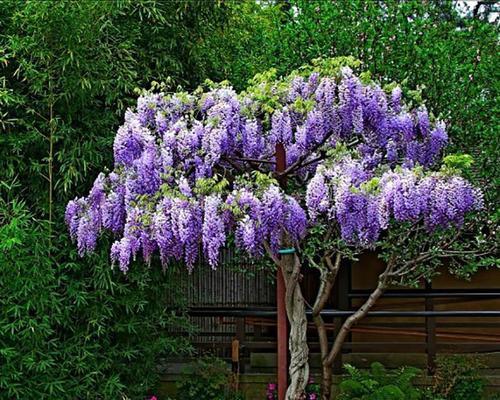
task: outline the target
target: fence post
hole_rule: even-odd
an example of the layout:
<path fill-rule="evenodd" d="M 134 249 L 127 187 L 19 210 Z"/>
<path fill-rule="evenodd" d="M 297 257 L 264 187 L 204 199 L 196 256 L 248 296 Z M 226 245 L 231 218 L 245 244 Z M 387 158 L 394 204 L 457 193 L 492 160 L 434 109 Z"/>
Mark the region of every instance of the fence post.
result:
<path fill-rule="evenodd" d="M 232 356 L 233 368 L 237 366 L 237 373 L 244 373 L 244 365 L 241 361 L 240 350 L 243 345 L 244 347 L 244 342 L 246 338 L 245 331 L 245 317 L 236 318 L 236 333 L 235 338 L 232 343 Z M 234 364 L 237 363 L 237 365 Z"/>
<path fill-rule="evenodd" d="M 429 316 L 425 318 L 426 340 L 427 362 L 427 368 L 428 374 L 432 375 L 435 373 L 436 365 L 436 324 L 435 317 L 429 317 Z M 425 299 L 425 311 L 434 311 L 434 298 L 428 295 Z M 426 281 L 425 286 L 426 291 L 430 291 L 432 288 L 432 284 Z"/>

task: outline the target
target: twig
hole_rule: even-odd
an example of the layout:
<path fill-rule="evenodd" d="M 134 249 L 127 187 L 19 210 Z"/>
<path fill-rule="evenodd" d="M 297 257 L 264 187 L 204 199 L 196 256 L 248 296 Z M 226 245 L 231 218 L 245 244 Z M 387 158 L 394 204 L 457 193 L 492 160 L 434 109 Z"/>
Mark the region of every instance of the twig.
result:
<path fill-rule="evenodd" d="M 272 164 L 276 164 L 276 162 L 274 161 L 259 159 L 250 158 L 244 157 L 226 157 L 227 160 L 243 161 L 257 163 Z"/>

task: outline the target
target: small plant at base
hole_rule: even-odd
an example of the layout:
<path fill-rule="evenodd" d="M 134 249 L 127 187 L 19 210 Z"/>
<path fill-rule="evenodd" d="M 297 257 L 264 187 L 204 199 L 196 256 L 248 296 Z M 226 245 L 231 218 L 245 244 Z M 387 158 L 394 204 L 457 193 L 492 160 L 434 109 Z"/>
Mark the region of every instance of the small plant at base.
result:
<path fill-rule="evenodd" d="M 215 356 L 207 355 L 197 360 L 184 370 L 184 375 L 177 384 L 177 394 L 176 398 L 179 400 L 243 400 L 242 394 L 230 387 L 229 383 L 230 379 L 230 373 L 225 362 Z"/>
<path fill-rule="evenodd" d="M 369 371 L 362 371 L 351 365 L 347 364 L 344 367 L 350 376 L 349 378 L 343 380 L 340 385 L 341 393 L 339 399 L 346 400 L 420 400 L 424 398 L 422 392 L 413 386 L 413 379 L 421 373 L 417 368 L 409 367 L 404 367 L 395 372 L 388 372 L 381 363 L 376 362 L 372 363 Z"/>
<path fill-rule="evenodd" d="M 305 396 L 304 400 L 318 400 L 320 397 L 320 384 L 315 383 L 313 378 L 310 378 L 307 385 L 305 389 Z M 277 400 L 278 398 L 277 384 L 271 382 L 267 384 L 266 395 L 266 400 Z"/>
<path fill-rule="evenodd" d="M 478 400 L 482 399 L 485 381 L 480 377 L 479 370 L 485 366 L 477 356 L 469 355 L 454 355 L 452 356 L 440 357 L 437 361 L 437 368 L 435 382 L 432 391 L 435 395 L 441 396 L 448 400 Z"/>

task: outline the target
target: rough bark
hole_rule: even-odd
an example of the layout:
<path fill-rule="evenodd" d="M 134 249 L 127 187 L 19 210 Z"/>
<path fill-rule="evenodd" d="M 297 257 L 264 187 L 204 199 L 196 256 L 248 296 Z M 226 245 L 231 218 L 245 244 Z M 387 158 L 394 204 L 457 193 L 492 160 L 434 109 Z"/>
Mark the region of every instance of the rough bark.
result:
<path fill-rule="evenodd" d="M 337 254 L 335 262 L 332 262 L 330 257 L 325 256 L 320 265 L 316 265 L 320 270 L 321 278 L 320 287 L 317 294 L 316 300 L 313 307 L 312 316 L 317 329 L 320 346 L 322 365 L 321 395 L 323 400 L 329 400 L 331 395 L 332 375 L 332 365 L 326 364 L 329 349 L 327 331 L 323 319 L 320 314 L 331 294 L 332 289 L 334 285 L 336 276 L 340 266 L 341 255 Z"/>
<path fill-rule="evenodd" d="M 341 328 L 339 333 L 335 339 L 331 349 L 329 352 L 328 338 L 326 328 L 321 313 L 328 298 L 330 297 L 337 273 L 340 267 L 341 256 L 338 254 L 334 262 L 328 257 L 324 257 L 321 265 L 317 265 L 321 273 L 321 282 L 315 303 L 313 307 L 312 316 L 317 328 L 321 353 L 322 363 L 322 372 L 321 395 L 322 400 L 330 400 L 331 392 L 333 365 L 335 358 L 339 355 L 346 338 L 352 327 L 364 317 L 384 292 L 388 285 L 395 265 L 390 261 L 384 272 L 379 276 L 379 281 L 377 286 L 363 305 L 352 315 L 345 321 Z"/>
<path fill-rule="evenodd" d="M 339 333 L 335 339 L 334 343 L 325 361 L 329 366 L 333 365 L 334 360 L 340 352 L 347 336 L 353 326 L 366 316 L 368 312 L 382 295 L 389 284 L 390 275 L 393 268 L 393 264 L 389 263 L 384 272 L 380 275 L 378 284 L 376 288 L 365 302 L 355 313 L 348 317 L 342 326 Z"/>
<path fill-rule="evenodd" d="M 331 396 L 331 391 L 333 380 L 332 382 L 333 374 L 333 368 L 330 364 L 323 363 L 322 366 L 322 372 L 321 395 L 321 399 L 324 400 L 330 400 Z"/>
<path fill-rule="evenodd" d="M 289 345 L 290 357 L 289 369 L 290 383 L 286 395 L 286 400 L 300 400 L 304 398 L 305 390 L 308 381 L 309 375 L 308 355 L 309 351 L 307 343 L 307 319 L 305 309 L 305 304 L 299 283 L 301 265 L 298 256 L 294 254 L 282 256 L 280 262 L 281 270 L 284 277 L 286 288 L 286 305 L 287 315 L 290 325 Z"/>

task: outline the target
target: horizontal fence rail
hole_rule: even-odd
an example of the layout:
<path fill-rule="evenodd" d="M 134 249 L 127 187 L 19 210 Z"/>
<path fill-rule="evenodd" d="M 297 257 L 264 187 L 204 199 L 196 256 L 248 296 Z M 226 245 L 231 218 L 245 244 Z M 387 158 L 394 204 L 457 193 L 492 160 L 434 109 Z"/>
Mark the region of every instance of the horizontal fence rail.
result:
<path fill-rule="evenodd" d="M 393 318 L 424 318 L 422 323 L 398 322 L 393 323 L 385 322 L 379 323 L 375 326 L 364 326 L 353 329 L 352 333 L 377 334 L 396 334 L 405 337 L 420 337 L 424 340 L 420 342 L 408 341 L 396 341 L 386 342 L 382 341 L 360 342 L 353 341 L 351 336 L 344 344 L 342 353 L 358 352 L 409 352 L 423 352 L 427 354 L 427 370 L 432 374 L 435 370 L 435 357 L 438 352 L 485 352 L 500 351 L 500 310 L 435 310 L 433 300 L 437 298 L 484 299 L 500 299 L 500 290 L 437 290 L 429 288 L 425 290 L 388 290 L 383 297 L 399 299 L 406 298 L 422 298 L 425 302 L 425 310 L 413 310 L 369 311 L 366 317 Z M 274 337 L 261 337 L 262 328 L 274 328 L 277 315 L 277 308 L 269 306 L 238 307 L 210 306 L 194 306 L 189 308 L 188 313 L 191 317 L 215 319 L 222 325 L 235 325 L 229 338 L 227 332 L 221 334 L 217 343 L 200 343 L 201 348 L 228 348 L 233 350 L 233 361 L 240 372 L 244 372 L 244 365 L 240 365 L 239 356 L 252 351 L 271 351 L 276 349 L 276 341 Z M 451 319 L 456 318 L 466 318 L 471 319 L 463 324 L 456 322 L 441 322 L 441 328 L 467 327 L 480 328 L 499 328 L 497 333 L 492 335 L 466 332 L 442 331 L 437 329 L 437 318 Z M 357 311 L 350 309 L 326 309 L 321 312 L 322 316 L 332 321 L 326 328 L 330 331 L 336 331 L 343 320 Z M 349 290 L 345 293 L 347 301 L 342 304 L 344 308 L 352 308 L 351 299 L 363 299 L 371 293 L 363 290 Z M 336 372 L 340 372 L 342 368 L 342 354 L 335 360 Z M 319 344 L 311 339 L 310 346 L 312 351 L 319 350 Z M 482 321 L 475 325 L 471 320 L 487 317 L 492 323 Z M 234 355 L 235 342 L 238 349 L 236 359 Z M 252 333 L 247 332 L 247 326 L 252 326 Z M 224 334 L 230 341 L 222 342 Z M 312 311 L 307 309 L 306 314 L 311 317 Z M 205 337 L 211 336 L 208 332 Z M 456 342 L 449 339 L 462 341 Z"/>
<path fill-rule="evenodd" d="M 383 296 L 385 298 L 452 298 L 456 297 L 463 298 L 500 298 L 500 291 L 484 290 L 473 290 L 475 291 L 457 289 L 453 290 L 441 290 L 434 289 L 430 290 L 391 290 L 386 292 Z M 352 290 L 346 295 L 350 298 L 365 298 L 369 296 L 371 292 L 367 290 Z"/>
<path fill-rule="evenodd" d="M 191 307 L 188 312 L 188 315 L 202 317 L 249 317 L 272 318 L 277 316 L 277 312 L 275 308 L 253 308 L 247 307 L 243 308 L 233 307 Z M 371 311 L 367 313 L 367 317 L 500 317 L 500 311 L 476 311 L 462 310 L 460 311 Z M 320 312 L 322 316 L 333 317 L 347 317 L 354 314 L 356 311 L 350 311 L 326 309 Z M 313 310 L 307 310 L 306 315 L 311 316 Z"/>
<path fill-rule="evenodd" d="M 343 353 L 426 353 L 428 373 L 434 373 L 436 353 L 487 352 L 500 351 L 500 308 L 496 303 L 500 298 L 500 288 L 478 289 L 436 289 L 429 283 L 424 283 L 422 288 L 387 290 L 382 297 L 386 301 L 379 304 L 380 308 L 368 312 L 365 319 L 352 329 L 334 365 L 336 373 L 341 372 Z M 239 364 L 239 358 L 249 362 L 251 353 L 276 352 L 276 321 L 277 315 L 275 289 L 264 273 L 246 266 L 257 277 L 249 282 L 236 271 L 219 270 L 215 271 L 201 269 L 190 277 L 197 285 L 186 285 L 190 306 L 188 313 L 200 328 L 194 343 L 201 349 L 216 349 L 219 355 L 227 356 L 229 351 L 238 371 L 243 372 L 246 363 Z M 328 331 L 335 335 L 346 318 L 354 314 L 360 303 L 368 297 L 373 290 L 353 289 L 352 265 L 346 263 L 340 268 L 335 286 L 325 309 L 321 312 Z M 308 310 L 310 334 L 309 343 L 312 352 L 319 351 L 319 344 L 311 318 L 312 311 Z M 317 276 L 305 274 L 304 291 L 314 296 L 316 292 L 315 284 Z M 473 302 L 475 310 L 467 310 Z M 450 304 L 456 304 L 456 309 L 451 309 Z M 190 291 L 190 287 L 198 288 Z"/>

